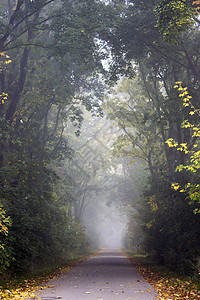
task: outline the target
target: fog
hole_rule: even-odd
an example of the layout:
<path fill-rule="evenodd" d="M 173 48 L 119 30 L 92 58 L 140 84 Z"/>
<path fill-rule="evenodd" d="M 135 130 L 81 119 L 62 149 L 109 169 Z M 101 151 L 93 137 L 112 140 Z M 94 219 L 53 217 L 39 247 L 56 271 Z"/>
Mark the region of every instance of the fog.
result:
<path fill-rule="evenodd" d="M 102 198 L 100 194 L 96 199 L 93 199 L 93 201 L 86 209 L 83 215 L 83 223 L 87 234 L 90 240 L 91 244 L 93 244 L 98 248 L 119 248 L 123 247 L 123 241 L 127 226 L 127 217 L 125 213 L 121 212 L 119 207 L 117 207 L 115 203 L 108 205 L 106 198 Z M 105 197 L 105 192 L 103 196 Z"/>

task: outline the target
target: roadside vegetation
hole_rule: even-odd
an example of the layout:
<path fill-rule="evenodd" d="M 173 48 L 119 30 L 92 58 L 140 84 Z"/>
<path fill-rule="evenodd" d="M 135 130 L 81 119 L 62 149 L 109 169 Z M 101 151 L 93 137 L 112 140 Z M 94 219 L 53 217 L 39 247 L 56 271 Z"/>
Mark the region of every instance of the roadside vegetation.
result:
<path fill-rule="evenodd" d="M 177 300 L 181 300 L 186 299 L 191 300 L 200 299 L 200 273 L 194 277 L 188 276 L 184 276 L 171 271 L 170 269 L 165 266 L 158 265 L 150 259 L 144 255 L 134 255 L 134 253 L 130 251 L 125 252 L 125 253 L 131 262 L 138 270 L 142 275 L 155 289 L 158 293 L 159 296 L 158 299 L 165 300 L 170 300 L 168 299 Z"/>
<path fill-rule="evenodd" d="M 68 271 L 73 267 L 84 261 L 86 259 L 97 253 L 97 251 L 93 251 L 93 253 L 82 255 L 77 256 L 66 261 L 64 265 L 38 270 L 31 273 L 31 272 L 26 273 L 23 275 L 15 277 L 4 274 L 0 279 L 0 299 L 2 300 L 19 299 L 23 300 L 30 299 L 35 297 L 35 293 L 37 290 L 41 290 L 45 289 L 49 287 L 53 287 L 50 282 L 50 280 L 55 279 L 59 279 L 62 274 Z"/>
<path fill-rule="evenodd" d="M 87 253 L 111 242 L 115 245 L 123 244 L 125 248 L 140 254 L 148 254 L 158 265 L 167 266 L 180 274 L 198 278 L 200 253 L 200 111 L 200 40 L 199 27 L 200 1 L 182 0 L 178 1 L 154 0 L 123 0 L 0 0 L 0 276 L 18 277 L 26 271 L 32 273 L 37 269 L 53 268 L 80 254 Z"/>

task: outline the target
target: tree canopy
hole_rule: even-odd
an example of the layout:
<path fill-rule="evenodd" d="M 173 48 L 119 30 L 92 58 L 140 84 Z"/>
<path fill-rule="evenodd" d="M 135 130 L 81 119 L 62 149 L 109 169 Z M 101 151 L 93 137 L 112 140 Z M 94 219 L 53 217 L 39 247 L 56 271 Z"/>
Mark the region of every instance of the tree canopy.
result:
<path fill-rule="evenodd" d="M 106 221 L 110 217 L 117 224 L 114 207 L 127 214 L 128 218 L 121 217 L 124 223 L 129 220 L 123 243 L 129 247 L 150 255 L 160 263 L 182 272 L 197 273 L 199 253 L 199 197 L 199 100 L 200 68 L 199 1 L 184 0 L 180 1 L 155 1 L 47 0 L 0 0 L 0 195 L 0 271 L 8 270 L 12 273 L 63 263 L 70 253 L 86 252 L 89 247 L 97 247 L 98 208 L 102 215 L 106 207 L 111 207 L 105 214 Z M 91 224 L 84 225 L 91 211 Z M 185 188 L 180 194 L 176 184 Z M 195 172 L 186 172 L 190 168 L 195 168 Z M 187 190 L 188 182 L 193 188 Z M 178 89 L 173 88 L 178 81 Z"/>

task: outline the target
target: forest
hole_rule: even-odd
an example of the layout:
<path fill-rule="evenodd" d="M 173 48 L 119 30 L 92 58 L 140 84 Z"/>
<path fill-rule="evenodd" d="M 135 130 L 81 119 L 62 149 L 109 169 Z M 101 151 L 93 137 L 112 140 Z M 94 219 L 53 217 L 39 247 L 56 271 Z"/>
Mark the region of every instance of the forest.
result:
<path fill-rule="evenodd" d="M 184 0 L 103 0 L 0 0 L 0 274 L 20 274 L 51 266 L 63 265 L 68 258 L 104 247 L 121 247 L 150 257 L 158 263 L 182 274 L 197 276 L 200 271 L 200 96 L 200 1 Z"/>

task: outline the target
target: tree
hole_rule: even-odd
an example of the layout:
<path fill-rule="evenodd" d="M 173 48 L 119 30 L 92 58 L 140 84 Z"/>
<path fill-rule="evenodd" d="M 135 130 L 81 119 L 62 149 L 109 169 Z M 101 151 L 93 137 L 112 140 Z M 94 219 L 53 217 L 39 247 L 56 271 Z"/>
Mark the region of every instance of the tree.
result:
<path fill-rule="evenodd" d="M 156 10 L 158 19 L 157 21 L 157 25 L 159 29 L 166 39 L 171 42 L 175 40 L 180 34 L 185 32 L 188 29 L 192 27 L 195 23 L 200 24 L 198 16 L 200 9 L 200 1 L 186 0 L 176 1 L 168 1 L 164 0 L 160 1 L 156 7 Z"/>
<path fill-rule="evenodd" d="M 105 4 L 97 1 L 70 1 L 38 0 L 34 1 L 22 0 L 14 1 L 10 0 L 1 4 L 1 25 L 0 46 L 1 56 L 7 63 L 0 66 L 2 70 L 0 77 L 1 98 L 0 111 L 1 132 L 0 141 L 0 184 L 1 188 L 0 197 L 7 212 L 13 222 L 7 240 L 15 260 L 11 263 L 12 272 L 23 271 L 29 264 L 33 268 L 52 263 L 58 263 L 61 259 L 66 257 L 69 251 L 76 251 L 87 241 L 80 223 L 75 223 L 67 204 L 63 202 L 56 190 L 62 180 L 55 171 L 57 165 L 64 159 L 70 160 L 74 153 L 69 143 L 68 129 L 70 121 L 74 126 L 73 130 L 79 135 L 83 119 L 82 112 L 84 106 L 95 115 L 101 114 L 99 103 L 102 95 L 102 87 L 97 86 L 98 76 L 93 73 L 101 68 L 101 59 L 105 56 L 102 44 L 97 42 L 99 30 L 105 29 L 101 14 L 107 15 L 109 21 L 109 13 L 105 9 Z M 68 176 L 66 180 L 70 185 L 67 192 L 69 203 L 72 199 L 70 192 L 72 186 Z M 96 91 L 91 88 L 96 85 Z M 9 66 L 10 59 L 13 63 Z"/>
<path fill-rule="evenodd" d="M 163 38 L 156 26 L 157 18 L 155 11 L 155 1 L 128 1 L 126 6 L 122 7 L 119 20 L 115 31 L 107 38 L 111 47 L 114 63 L 112 64 L 118 74 L 123 70 L 130 71 L 130 60 L 138 61 L 138 58 L 150 58 L 154 54 L 164 61 L 166 60 L 171 61 L 176 68 L 183 68 L 183 74 L 191 75 L 191 80 L 198 81 L 200 80 L 199 69 L 199 39 L 198 24 L 194 27 L 190 27 L 190 32 L 185 32 L 183 36 L 177 36 L 177 44 L 168 44 Z M 134 71 L 133 68 L 129 75 L 133 75 Z M 178 77 L 175 81 L 179 81 Z"/>
<path fill-rule="evenodd" d="M 124 80 L 109 98 L 109 100 L 106 104 L 107 113 L 109 118 L 115 122 L 124 133 L 124 134 L 119 135 L 117 140 L 114 144 L 115 148 L 115 154 L 130 157 L 130 160 L 140 159 L 147 163 L 150 171 L 153 176 L 156 171 L 153 161 L 155 161 L 158 156 L 157 152 L 159 148 L 156 144 L 156 140 L 159 141 L 158 133 L 155 125 L 150 119 L 154 117 L 154 113 L 148 99 L 143 96 L 142 91 L 139 86 L 140 82 L 139 78 L 135 80 Z"/>
<path fill-rule="evenodd" d="M 0 265 L 0 272 L 4 271 L 10 264 L 10 262 L 13 258 L 12 253 L 12 249 L 8 244 L 8 240 L 7 238 L 9 230 L 8 229 L 11 225 L 12 223 L 11 218 L 7 215 L 5 210 L 3 207 L 2 199 L 0 197 L 0 234 L 1 238 L 0 243 L 0 252 L 1 256 Z M 0 54 L 1 59 L 0 64 L 0 73 L 1 73 L 5 65 L 9 64 L 11 61 L 9 56 L 4 52 Z M 7 101 L 8 95 L 8 94 L 4 92 L 2 92 L 0 96 L 0 105 L 5 105 L 3 104 Z M 5 145 L 1 145 L 2 147 Z"/>
<path fill-rule="evenodd" d="M 179 144 L 171 138 L 166 141 L 169 147 L 175 147 L 178 151 L 183 152 L 187 155 L 187 159 L 188 163 L 182 164 L 176 167 L 176 171 L 180 172 L 185 170 L 190 172 L 194 174 L 197 172 L 200 167 L 199 160 L 199 141 L 198 139 L 200 135 L 200 130 L 199 125 L 191 124 L 189 120 L 184 120 L 181 127 L 189 129 L 192 131 L 192 140 L 190 144 L 184 143 Z M 194 204 L 196 202 L 200 202 L 200 196 L 199 183 L 193 184 L 189 182 L 182 188 L 178 183 L 173 183 L 172 186 L 175 190 L 180 190 L 180 192 L 189 192 L 190 204 Z M 199 110 L 194 107 L 191 101 L 192 97 L 188 94 L 187 87 L 183 88 L 181 82 L 177 82 L 175 86 L 179 91 L 179 96 L 183 102 L 183 107 L 189 107 L 190 110 L 189 115 L 191 116 L 196 115 L 199 119 Z M 194 211 L 196 213 L 200 211 L 197 207 Z M 193 178 L 194 181 L 198 180 L 197 178 Z"/>
<path fill-rule="evenodd" d="M 9 229 L 8 229 L 11 225 L 12 223 L 10 217 L 7 216 L 5 211 L 1 205 L 0 210 L 0 235 L 1 239 L 0 244 L 0 252 L 1 256 L 0 263 L 0 271 L 2 274 L 2 271 L 6 270 L 10 265 L 10 261 L 13 259 L 12 252 L 13 249 L 8 245 L 8 238 Z"/>
<path fill-rule="evenodd" d="M 171 113 L 170 106 L 168 106 L 168 94 L 164 95 L 164 91 L 162 82 L 162 78 L 158 79 L 156 94 L 151 79 L 145 80 L 149 93 L 146 94 L 144 83 L 139 76 L 143 77 L 144 73 L 138 73 L 138 77 L 133 80 L 126 79 L 119 83 L 117 88 L 113 89 L 106 106 L 108 117 L 125 133 L 120 135 L 114 145 L 114 152 L 116 156 L 126 157 L 129 162 L 129 166 L 133 161 L 144 161 L 150 172 L 148 174 L 149 180 L 144 177 L 141 190 L 139 194 L 132 193 L 130 199 L 128 210 L 132 217 L 128 229 L 127 241 L 129 246 L 136 249 L 134 237 L 132 234 L 136 229 L 143 233 L 143 238 L 140 237 L 141 246 L 140 250 L 147 252 L 161 264 L 169 265 L 171 269 L 184 273 L 189 272 L 193 273 L 197 271 L 197 258 L 199 254 L 198 246 L 199 224 L 199 218 L 193 215 L 193 210 L 197 207 L 193 204 L 189 205 L 185 195 L 178 193 L 171 189 L 171 183 L 174 177 L 184 183 L 188 179 L 184 174 L 181 176 L 175 172 L 172 175 L 167 167 L 168 166 L 165 148 L 165 138 L 172 133 L 178 138 L 177 131 L 172 132 L 172 125 L 176 124 L 176 117 Z M 176 151 L 169 156 L 174 164 L 182 160 L 181 155 L 179 158 L 179 152 Z M 134 180 L 128 177 L 132 183 L 132 187 L 135 191 Z M 178 102 L 179 114 L 183 112 Z M 184 226 L 191 219 L 190 226 Z M 147 159 L 150 151 L 151 155 L 151 160 Z M 162 125 L 164 129 L 164 138 L 162 134 Z M 186 162 L 186 153 L 184 153 L 184 158 Z M 141 228 L 137 225 L 139 221 Z M 163 90 L 161 94 L 159 89 Z M 155 95 L 160 98 L 156 99 Z M 184 116 L 180 117 L 184 120 Z"/>

